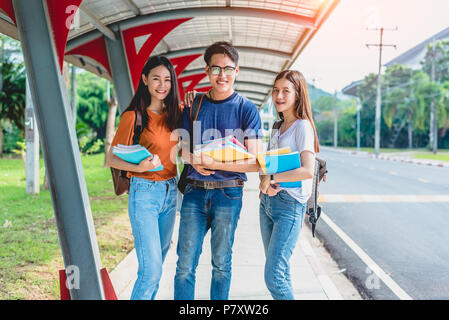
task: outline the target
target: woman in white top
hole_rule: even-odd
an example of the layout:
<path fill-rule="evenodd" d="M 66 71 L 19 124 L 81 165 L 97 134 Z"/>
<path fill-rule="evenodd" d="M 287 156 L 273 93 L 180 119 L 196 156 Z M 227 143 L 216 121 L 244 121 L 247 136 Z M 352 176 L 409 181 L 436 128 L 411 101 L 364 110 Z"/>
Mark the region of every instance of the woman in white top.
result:
<path fill-rule="evenodd" d="M 260 189 L 262 193 L 260 207 L 260 227 L 266 256 L 265 273 L 265 282 L 273 298 L 280 299 L 293 300 L 294 298 L 290 276 L 289 261 L 303 224 L 308 200 L 311 195 L 315 155 L 319 150 L 319 144 L 312 116 L 306 81 L 303 75 L 299 71 L 285 70 L 276 77 L 272 92 L 272 99 L 282 123 L 280 130 L 273 135 L 269 145 L 269 150 L 286 147 L 290 147 L 292 152 L 299 151 L 301 167 L 297 169 L 272 175 L 261 176 Z"/>

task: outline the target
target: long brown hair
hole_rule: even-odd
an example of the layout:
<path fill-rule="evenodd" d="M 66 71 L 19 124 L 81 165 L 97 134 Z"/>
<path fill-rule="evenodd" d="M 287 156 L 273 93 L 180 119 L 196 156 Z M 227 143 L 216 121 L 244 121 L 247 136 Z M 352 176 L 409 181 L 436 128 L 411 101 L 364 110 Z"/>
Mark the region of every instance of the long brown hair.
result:
<path fill-rule="evenodd" d="M 315 146 L 315 152 L 319 152 L 319 142 L 315 125 L 313 120 L 311 106 L 309 97 L 307 84 L 305 78 L 301 72 L 294 70 L 285 70 L 278 74 L 274 82 L 284 78 L 291 82 L 295 89 L 296 100 L 295 107 L 295 114 L 296 118 L 303 120 L 308 120 L 311 124 L 314 132 L 315 138 L 314 144 Z M 280 118 L 280 119 L 284 120 L 282 112 L 277 114 Z"/>
<path fill-rule="evenodd" d="M 146 108 L 151 104 L 151 96 L 148 90 L 148 86 L 143 83 L 142 75 L 148 76 L 151 70 L 161 65 L 165 66 L 170 71 L 171 85 L 170 92 L 164 100 L 164 105 L 165 103 L 167 113 L 166 124 L 168 128 L 172 131 L 178 127 L 178 123 L 182 113 L 179 107 L 179 94 L 176 74 L 174 68 L 169 59 L 164 56 L 154 56 L 149 58 L 145 64 L 141 73 L 139 85 L 128 107 L 125 111 L 133 111 L 136 109 L 142 114 L 143 128 L 148 128 L 149 118 Z"/>

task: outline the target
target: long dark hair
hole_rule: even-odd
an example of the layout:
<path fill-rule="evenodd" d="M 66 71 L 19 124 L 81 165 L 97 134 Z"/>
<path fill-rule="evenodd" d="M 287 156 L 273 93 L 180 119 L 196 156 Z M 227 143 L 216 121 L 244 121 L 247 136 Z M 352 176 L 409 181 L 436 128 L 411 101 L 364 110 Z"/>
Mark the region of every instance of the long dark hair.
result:
<path fill-rule="evenodd" d="M 284 78 L 293 84 L 295 91 L 296 98 L 295 109 L 295 114 L 297 119 L 308 120 L 311 124 L 314 132 L 315 138 L 314 144 L 315 146 L 315 152 L 319 152 L 319 142 L 315 125 L 313 120 L 311 106 L 308 91 L 307 83 L 302 73 L 298 71 L 294 70 L 285 70 L 278 74 L 274 82 Z M 278 114 L 280 119 L 284 120 L 282 112 Z"/>
<path fill-rule="evenodd" d="M 148 76 L 151 70 L 161 65 L 165 66 L 170 71 L 171 85 L 170 92 L 164 100 L 164 103 L 166 107 L 167 116 L 166 123 L 167 127 L 172 131 L 176 129 L 181 115 L 181 111 L 179 107 L 179 91 L 176 76 L 173 65 L 165 56 L 153 56 L 148 59 L 142 71 L 138 87 L 128 107 L 125 111 L 133 111 L 136 109 L 141 112 L 143 129 L 148 127 L 149 116 L 146 110 L 151 103 L 151 96 L 147 87 L 142 79 L 142 75 Z"/>

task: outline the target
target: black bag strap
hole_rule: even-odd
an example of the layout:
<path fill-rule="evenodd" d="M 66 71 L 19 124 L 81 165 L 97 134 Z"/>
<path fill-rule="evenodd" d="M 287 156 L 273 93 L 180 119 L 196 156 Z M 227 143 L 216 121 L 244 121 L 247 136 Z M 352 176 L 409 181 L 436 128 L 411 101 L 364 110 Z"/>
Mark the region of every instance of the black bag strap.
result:
<path fill-rule="evenodd" d="M 319 160 L 316 159 L 315 162 L 314 174 L 313 183 L 313 189 L 312 187 L 313 192 L 311 196 L 313 200 L 312 206 L 308 208 L 309 222 L 311 224 L 312 228 L 312 236 L 315 237 L 315 231 L 316 225 L 320 217 L 321 213 L 321 206 L 318 205 L 318 187 L 320 179 L 319 177 L 319 173 L 321 168 L 321 164 Z"/>
<path fill-rule="evenodd" d="M 133 141 L 133 145 L 139 144 L 140 138 L 143 131 L 142 116 L 140 112 L 136 107 L 135 111 L 136 119 L 135 117 L 134 128 L 134 133 L 132 141 Z"/>
<path fill-rule="evenodd" d="M 281 120 L 276 121 L 273 125 L 273 129 L 272 127 L 273 130 L 277 129 L 281 129 L 280 128 L 283 122 L 282 118 Z"/>
<path fill-rule="evenodd" d="M 189 119 L 190 131 L 190 153 L 193 153 L 193 143 L 194 145 L 193 136 L 193 123 L 197 118 L 201 107 L 202 101 L 204 97 L 206 94 L 200 95 L 202 94 L 197 94 L 194 99 L 191 107 Z"/>
<path fill-rule="evenodd" d="M 139 144 L 140 138 L 143 131 L 143 127 L 142 116 L 140 112 L 136 107 L 135 112 L 136 117 L 135 117 L 133 134 L 132 143 L 134 145 Z M 128 179 L 127 176 L 127 171 L 123 170 L 121 170 L 120 175 L 122 177 Z"/>

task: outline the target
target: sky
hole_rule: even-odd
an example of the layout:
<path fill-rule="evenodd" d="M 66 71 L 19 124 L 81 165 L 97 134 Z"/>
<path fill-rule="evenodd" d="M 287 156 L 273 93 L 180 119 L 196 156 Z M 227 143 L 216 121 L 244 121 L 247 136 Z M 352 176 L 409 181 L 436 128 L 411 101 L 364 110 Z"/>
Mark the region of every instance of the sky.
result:
<path fill-rule="evenodd" d="M 367 26 L 373 28 L 380 26 L 393 29 L 397 27 L 398 31 L 384 31 L 384 44 L 397 44 L 397 49 L 390 47 L 384 47 L 382 64 L 384 64 L 435 34 L 449 27 L 449 0 L 341 0 L 340 3 L 302 53 L 292 68 L 301 71 L 309 82 L 330 93 L 341 90 L 352 82 L 363 79 L 368 73 L 378 73 L 379 49 L 375 47 L 368 49 L 365 45 L 380 43 L 380 31 L 366 31 Z"/>

